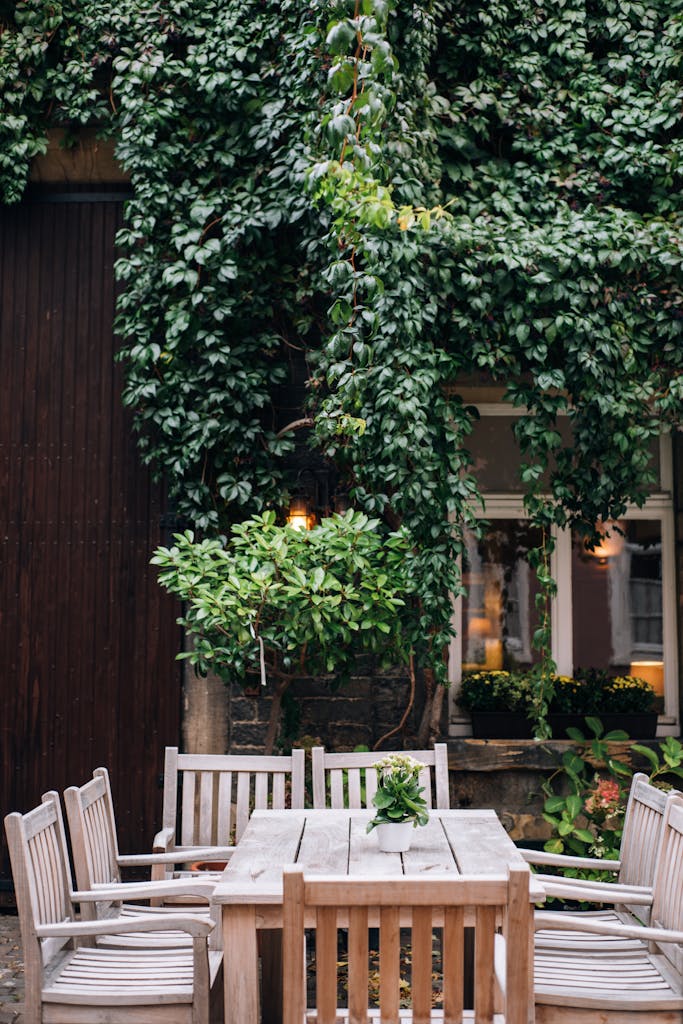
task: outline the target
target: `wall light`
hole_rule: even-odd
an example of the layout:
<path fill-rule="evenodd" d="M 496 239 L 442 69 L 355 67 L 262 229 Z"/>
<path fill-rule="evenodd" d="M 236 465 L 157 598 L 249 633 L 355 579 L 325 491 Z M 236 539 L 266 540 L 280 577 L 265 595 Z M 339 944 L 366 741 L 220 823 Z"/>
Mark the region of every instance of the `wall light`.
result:
<path fill-rule="evenodd" d="M 611 520 L 599 523 L 596 528 L 600 533 L 601 539 L 593 548 L 586 547 L 586 555 L 596 560 L 600 566 L 604 566 L 608 564 L 609 559 L 619 557 L 623 550 L 625 539 L 623 532 L 623 524 Z"/>
<path fill-rule="evenodd" d="M 315 514 L 312 512 L 309 499 L 304 496 L 293 496 L 290 502 L 289 510 L 287 516 L 288 523 L 294 528 L 300 530 L 310 530 L 315 526 L 316 520 Z"/>

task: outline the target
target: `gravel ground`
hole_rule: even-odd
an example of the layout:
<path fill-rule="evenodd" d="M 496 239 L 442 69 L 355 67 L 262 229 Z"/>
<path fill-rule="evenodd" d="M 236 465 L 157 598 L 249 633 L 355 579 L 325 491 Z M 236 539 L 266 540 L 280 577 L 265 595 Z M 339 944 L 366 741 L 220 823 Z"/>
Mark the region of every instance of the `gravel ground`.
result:
<path fill-rule="evenodd" d="M 16 915 L 0 913 L 0 1024 L 21 1024 L 24 1018 L 22 1013 L 24 992 L 23 979 L 23 961 L 18 919 Z"/>

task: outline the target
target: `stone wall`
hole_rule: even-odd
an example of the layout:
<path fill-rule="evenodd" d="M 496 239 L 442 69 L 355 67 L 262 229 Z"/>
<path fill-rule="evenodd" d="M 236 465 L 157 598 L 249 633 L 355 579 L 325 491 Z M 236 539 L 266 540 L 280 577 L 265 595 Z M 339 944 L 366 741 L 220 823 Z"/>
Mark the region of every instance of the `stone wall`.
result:
<path fill-rule="evenodd" d="M 334 680 L 301 679 L 294 682 L 289 692 L 289 705 L 284 711 L 285 729 L 289 721 L 291 734 L 297 743 L 307 746 L 318 744 L 334 750 L 351 750 L 360 745 L 371 748 L 401 721 L 409 699 L 409 680 L 399 671 L 380 675 L 371 673 L 355 675 L 348 683 L 335 686 Z M 226 687 L 226 698 L 228 702 L 229 730 L 228 750 L 232 753 L 261 754 L 272 698 L 257 688 L 246 692 L 238 685 Z M 414 709 L 406 722 L 405 733 L 414 735 L 419 709 Z M 396 746 L 403 747 L 403 731 L 395 737 Z"/>

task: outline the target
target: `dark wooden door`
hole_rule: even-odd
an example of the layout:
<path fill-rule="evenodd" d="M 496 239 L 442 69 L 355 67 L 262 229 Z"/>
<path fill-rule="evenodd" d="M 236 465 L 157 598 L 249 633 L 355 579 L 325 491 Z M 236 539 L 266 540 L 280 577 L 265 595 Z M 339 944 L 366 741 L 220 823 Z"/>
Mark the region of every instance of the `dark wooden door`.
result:
<path fill-rule="evenodd" d="M 178 607 L 159 587 L 149 561 L 154 548 L 168 539 L 162 530 L 162 494 L 138 459 L 130 417 L 121 404 L 121 369 L 114 363 L 114 237 L 122 219 L 121 197 L 86 193 L 40 196 L 15 208 L 0 208 L 0 695 L 0 812 L 29 810 L 45 791 L 83 783 L 100 764 L 110 769 L 122 853 L 147 849 L 160 817 L 160 793 L 157 780 L 163 764 L 163 747 L 180 739 L 180 688 Z M 1 876 L 6 888 L 9 874 L 3 832 Z"/>

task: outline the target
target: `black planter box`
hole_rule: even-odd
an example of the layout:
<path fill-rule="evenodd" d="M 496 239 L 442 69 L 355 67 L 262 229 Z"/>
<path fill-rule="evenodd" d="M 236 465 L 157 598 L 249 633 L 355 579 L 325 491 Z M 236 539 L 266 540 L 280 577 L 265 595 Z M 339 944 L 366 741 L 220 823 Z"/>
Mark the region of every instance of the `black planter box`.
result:
<path fill-rule="evenodd" d="M 521 712 L 471 712 L 473 738 L 518 739 L 533 738 L 533 727 L 529 719 Z M 606 713 L 594 716 L 600 719 L 605 733 L 618 729 L 625 731 L 631 739 L 650 739 L 655 737 L 657 722 L 657 712 L 649 713 Z M 586 716 L 573 714 L 550 714 L 548 719 L 554 739 L 567 739 L 566 728 L 573 727 L 580 729 L 585 736 L 592 739 L 592 735 L 585 721 Z"/>
<path fill-rule="evenodd" d="M 472 711 L 471 715 L 473 738 L 507 739 L 528 738 L 533 738 L 532 724 L 523 712 L 487 711 Z"/>

